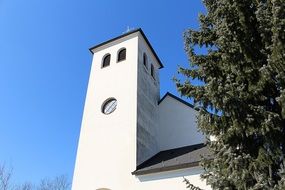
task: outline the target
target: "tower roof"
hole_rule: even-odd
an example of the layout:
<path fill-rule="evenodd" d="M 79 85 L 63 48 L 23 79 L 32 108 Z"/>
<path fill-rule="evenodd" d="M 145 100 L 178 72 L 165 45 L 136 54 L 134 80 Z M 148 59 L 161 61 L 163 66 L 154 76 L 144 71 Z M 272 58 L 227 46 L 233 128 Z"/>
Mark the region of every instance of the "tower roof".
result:
<path fill-rule="evenodd" d="M 114 38 L 99 44 L 94 46 L 89 49 L 92 54 L 93 54 L 93 50 L 104 45 L 112 42 L 127 36 L 138 32 L 140 33 L 149 47 L 151 51 L 155 57 L 158 62 L 159 66 L 160 64 L 160 69 L 164 67 L 162 63 L 154 50 L 141 28 L 137 28 L 139 29 L 132 30 L 128 32 Z"/>

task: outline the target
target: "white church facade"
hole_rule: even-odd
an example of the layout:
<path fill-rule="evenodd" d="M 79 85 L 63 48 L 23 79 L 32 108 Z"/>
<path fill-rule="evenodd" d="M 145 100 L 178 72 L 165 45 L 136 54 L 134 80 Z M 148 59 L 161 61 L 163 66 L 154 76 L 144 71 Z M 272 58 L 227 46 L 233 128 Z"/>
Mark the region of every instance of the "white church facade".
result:
<path fill-rule="evenodd" d="M 91 48 L 93 58 L 83 116 L 72 185 L 72 190 L 173 190 L 186 189 L 186 185 L 183 181 L 183 177 L 189 179 L 191 183 L 203 189 L 211 189 L 199 178 L 203 169 L 198 166 L 202 155 L 206 157 L 210 155 L 204 144 L 205 137 L 197 131 L 196 117 L 197 112 L 192 105 L 169 93 L 160 99 L 160 90 L 159 71 L 163 66 L 157 55 L 141 29 L 137 29 L 129 32 Z"/>

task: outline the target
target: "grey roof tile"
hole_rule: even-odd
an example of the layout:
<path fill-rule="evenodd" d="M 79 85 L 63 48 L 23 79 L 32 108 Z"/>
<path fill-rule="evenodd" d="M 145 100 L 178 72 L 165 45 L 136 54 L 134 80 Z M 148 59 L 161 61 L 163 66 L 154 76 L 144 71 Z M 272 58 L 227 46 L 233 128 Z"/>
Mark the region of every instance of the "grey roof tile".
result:
<path fill-rule="evenodd" d="M 141 175 L 160 172 L 180 169 L 194 167 L 194 166 L 198 166 L 202 156 L 205 158 L 211 158 L 211 154 L 205 144 L 201 143 L 202 144 L 199 144 L 173 149 L 162 151 L 155 155 L 138 166 L 136 170 L 131 174 L 136 175 Z"/>

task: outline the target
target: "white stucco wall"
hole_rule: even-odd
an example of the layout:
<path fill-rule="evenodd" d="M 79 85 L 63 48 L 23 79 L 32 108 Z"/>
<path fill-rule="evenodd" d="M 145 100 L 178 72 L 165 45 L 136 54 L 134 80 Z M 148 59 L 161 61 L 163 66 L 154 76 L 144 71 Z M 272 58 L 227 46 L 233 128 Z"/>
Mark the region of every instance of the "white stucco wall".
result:
<path fill-rule="evenodd" d="M 202 167 L 194 167 L 192 168 L 184 169 L 173 171 L 157 173 L 139 176 L 137 177 L 136 182 L 136 186 L 132 189 L 138 190 L 186 190 L 186 185 L 184 181 L 183 183 L 183 177 L 184 177 L 190 181 L 190 183 L 204 190 L 208 190 L 212 189 L 208 186 L 207 186 L 205 181 L 200 178 L 200 174 L 203 172 L 201 168 Z M 127 189 L 131 189 L 132 188 L 125 188 Z"/>
<path fill-rule="evenodd" d="M 166 97 L 159 105 L 159 128 L 157 134 L 160 150 L 166 150 L 186 146 L 205 142 L 205 139 L 202 133 L 198 132 L 197 127 L 196 119 L 198 112 L 192 108 L 182 103 L 175 99 L 170 96 L 166 96 Z"/>
<path fill-rule="evenodd" d="M 95 190 L 98 188 L 107 186 L 112 189 L 124 189 L 132 179 L 131 172 L 135 170 L 136 166 L 136 131 L 137 97 L 137 55 L 138 39 L 137 34 L 133 34 L 96 49 L 94 53 L 83 116 L 79 142 L 72 187 L 73 190 Z M 104 115 L 101 111 L 102 104 L 108 97 L 114 97 L 118 100 L 117 108 L 114 112 L 108 115 Z M 123 47 L 127 49 L 126 60 L 121 62 L 117 63 L 117 51 Z M 111 65 L 105 68 L 101 68 L 102 57 L 107 53 L 111 53 Z"/>

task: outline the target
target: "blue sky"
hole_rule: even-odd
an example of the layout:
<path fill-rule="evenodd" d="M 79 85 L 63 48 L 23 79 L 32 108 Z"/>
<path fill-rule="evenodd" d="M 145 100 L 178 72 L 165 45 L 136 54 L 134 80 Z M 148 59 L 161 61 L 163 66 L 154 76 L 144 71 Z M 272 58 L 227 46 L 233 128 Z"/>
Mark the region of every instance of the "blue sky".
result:
<path fill-rule="evenodd" d="M 0 162 L 14 168 L 13 180 L 17 183 L 28 181 L 36 183 L 42 178 L 51 177 L 62 174 L 67 174 L 72 179 L 81 122 L 92 56 L 88 48 L 122 34 L 128 27 L 135 28 L 142 28 L 166 68 L 160 70 L 161 82 L 161 96 L 168 91 L 177 94 L 171 78 L 177 73 L 177 65 L 188 66 L 188 61 L 183 49 L 183 41 L 182 34 L 185 29 L 198 27 L 198 14 L 205 11 L 200 0 L 165 1 L 165 0 L 148 1 L 127 0 L 123 1 L 107 0 L 85 0 L 81 1 L 53 0 L 44 1 L 34 0 L 0 0 Z"/>

